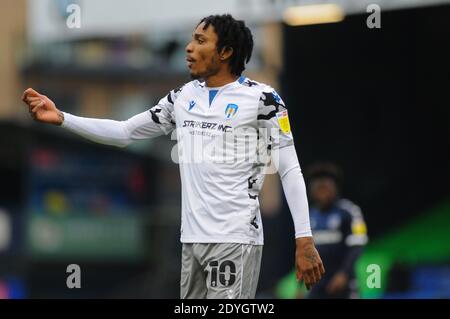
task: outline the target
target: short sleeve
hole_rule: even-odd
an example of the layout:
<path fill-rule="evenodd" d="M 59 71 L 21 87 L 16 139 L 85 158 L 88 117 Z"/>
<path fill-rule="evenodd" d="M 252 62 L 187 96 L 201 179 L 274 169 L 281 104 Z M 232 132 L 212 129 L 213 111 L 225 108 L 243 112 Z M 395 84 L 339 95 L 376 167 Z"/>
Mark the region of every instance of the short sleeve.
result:
<path fill-rule="evenodd" d="M 166 134 L 170 133 L 175 127 L 176 123 L 174 113 L 174 104 L 177 98 L 182 91 L 182 87 L 172 90 L 154 106 L 151 108 L 149 110 L 153 122 Z"/>
<path fill-rule="evenodd" d="M 268 135 L 273 149 L 281 148 L 286 146 L 293 145 L 293 138 L 289 120 L 288 111 L 283 101 L 276 91 L 269 86 L 266 86 L 261 93 L 259 100 L 257 120 L 259 128 L 264 128 L 268 130 Z"/>

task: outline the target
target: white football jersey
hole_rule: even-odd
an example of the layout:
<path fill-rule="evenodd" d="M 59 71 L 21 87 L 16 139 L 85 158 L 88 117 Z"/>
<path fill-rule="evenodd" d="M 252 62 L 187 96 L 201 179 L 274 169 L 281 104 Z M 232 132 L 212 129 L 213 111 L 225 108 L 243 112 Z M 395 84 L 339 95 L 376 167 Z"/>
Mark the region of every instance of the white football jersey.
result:
<path fill-rule="evenodd" d="M 263 244 L 263 229 L 260 212 L 258 196 L 263 184 L 265 171 L 270 160 L 270 154 L 275 149 L 293 144 L 286 108 L 281 98 L 270 86 L 242 77 L 236 81 L 219 88 L 207 88 L 204 82 L 194 80 L 177 89 L 173 90 L 156 105 L 149 110 L 152 119 L 166 135 L 172 132 L 177 141 L 177 150 L 182 186 L 182 209 L 181 242 L 188 243 L 226 243 Z M 134 134 L 146 134 L 138 130 Z"/>

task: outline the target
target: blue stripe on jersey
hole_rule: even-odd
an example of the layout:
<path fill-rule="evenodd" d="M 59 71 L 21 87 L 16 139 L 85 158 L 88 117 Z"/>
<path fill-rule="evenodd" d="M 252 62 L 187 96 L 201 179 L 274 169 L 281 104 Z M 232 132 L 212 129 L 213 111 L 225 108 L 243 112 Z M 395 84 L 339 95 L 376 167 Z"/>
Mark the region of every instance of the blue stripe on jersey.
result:
<path fill-rule="evenodd" d="M 244 81 L 246 77 L 245 76 L 241 76 L 238 81 L 241 85 Z"/>
<path fill-rule="evenodd" d="M 209 93 L 209 104 L 210 106 L 214 98 L 218 92 L 218 90 L 210 90 Z"/>

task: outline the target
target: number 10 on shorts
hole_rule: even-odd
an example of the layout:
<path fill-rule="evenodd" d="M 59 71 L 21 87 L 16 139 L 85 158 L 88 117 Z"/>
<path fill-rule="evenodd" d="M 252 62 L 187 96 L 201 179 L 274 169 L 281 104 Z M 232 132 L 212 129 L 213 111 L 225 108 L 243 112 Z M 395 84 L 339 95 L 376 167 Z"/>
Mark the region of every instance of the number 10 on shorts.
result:
<path fill-rule="evenodd" d="M 236 279 L 236 268 L 235 263 L 229 260 L 225 260 L 220 263 L 220 265 L 218 261 L 212 261 L 208 264 L 211 268 L 210 274 L 211 276 L 211 287 L 217 287 L 219 281 L 220 284 L 224 286 L 229 286 L 233 285 Z M 227 275 L 228 272 L 228 277 Z"/>

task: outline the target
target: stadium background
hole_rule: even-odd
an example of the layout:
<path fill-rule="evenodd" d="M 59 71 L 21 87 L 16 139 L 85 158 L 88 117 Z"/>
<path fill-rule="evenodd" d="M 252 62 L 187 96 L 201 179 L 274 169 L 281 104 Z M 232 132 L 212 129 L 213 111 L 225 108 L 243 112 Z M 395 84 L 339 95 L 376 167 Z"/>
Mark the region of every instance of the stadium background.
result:
<path fill-rule="evenodd" d="M 171 89 L 188 80 L 184 64 L 184 47 L 196 22 L 209 13 L 229 12 L 250 22 L 257 46 L 246 76 L 275 86 L 287 104 L 302 168 L 321 160 L 333 161 L 342 167 L 345 174 L 344 195 L 361 206 L 368 226 L 370 241 L 356 268 L 363 298 L 450 298 L 450 220 L 448 139 L 449 135 L 448 77 L 450 69 L 450 4 L 446 1 L 326 1 L 339 4 L 348 15 L 339 23 L 290 26 L 283 21 L 282 12 L 288 5 L 321 3 L 317 1 L 233 1 L 213 5 L 201 0 L 191 1 L 188 7 L 180 1 L 128 1 L 126 5 L 117 1 L 47 1 L 3 0 L 0 5 L 0 177 L 0 298 L 87 298 L 177 298 L 179 289 L 180 251 L 179 235 L 180 191 L 178 167 L 170 160 L 170 152 L 175 142 L 166 137 L 140 142 L 126 149 L 117 149 L 87 142 L 58 128 L 35 124 L 20 101 L 21 91 L 31 86 L 51 97 L 65 111 L 84 116 L 124 119 L 148 108 Z M 271 176 L 266 182 L 262 197 L 265 245 L 258 297 L 294 298 L 296 294 L 292 279 L 294 248 L 292 221 L 277 177 Z M 66 288 L 66 266 L 79 263 L 82 271 L 82 289 Z M 382 288 L 369 289 L 365 284 L 368 264 L 379 264 L 382 270 Z M 366 5 L 377 2 L 381 8 L 381 29 L 368 29 Z M 81 29 L 68 29 L 66 7 L 73 2 L 81 7 Z"/>

